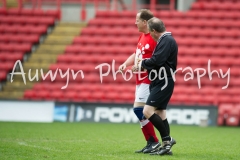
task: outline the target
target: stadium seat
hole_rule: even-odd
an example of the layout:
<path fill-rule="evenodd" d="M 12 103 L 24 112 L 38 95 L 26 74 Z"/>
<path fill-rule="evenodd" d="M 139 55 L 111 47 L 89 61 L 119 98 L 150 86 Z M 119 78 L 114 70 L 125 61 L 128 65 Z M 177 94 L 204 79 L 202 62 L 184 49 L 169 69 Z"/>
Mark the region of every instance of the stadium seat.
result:
<path fill-rule="evenodd" d="M 227 119 L 229 115 L 231 110 L 233 110 L 233 104 L 229 103 L 223 103 L 225 104 L 220 104 L 218 108 L 218 125 L 224 125 L 226 123 L 226 119 Z"/>
<path fill-rule="evenodd" d="M 229 113 L 227 118 L 226 119 L 226 125 L 229 126 L 239 126 L 240 122 L 240 113 L 238 108 L 236 107 L 238 106 L 234 106 L 233 108 Z"/>
<path fill-rule="evenodd" d="M 5 80 L 7 76 L 7 72 L 5 71 L 0 71 L 0 81 L 1 81 Z"/>

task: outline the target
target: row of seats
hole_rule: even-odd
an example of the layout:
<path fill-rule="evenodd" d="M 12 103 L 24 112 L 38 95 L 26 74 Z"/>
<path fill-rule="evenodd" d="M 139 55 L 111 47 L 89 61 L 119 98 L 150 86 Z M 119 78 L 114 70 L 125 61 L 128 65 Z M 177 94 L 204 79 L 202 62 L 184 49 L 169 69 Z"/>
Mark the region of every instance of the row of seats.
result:
<path fill-rule="evenodd" d="M 213 65 L 221 65 L 226 66 L 224 65 L 231 66 L 238 66 L 240 65 L 239 60 L 233 57 L 227 57 L 223 59 L 222 57 L 210 57 L 212 58 L 205 56 L 198 57 L 192 56 L 179 56 L 178 60 L 178 64 L 180 64 L 191 65 L 191 64 L 196 66 L 197 65 L 204 65 L 208 63 L 209 60 L 212 66 Z"/>
<path fill-rule="evenodd" d="M 1 15 L 0 18 L 0 24 L 24 24 L 41 25 L 50 25 L 50 26 L 55 24 L 55 18 L 53 17 L 38 17 L 38 18 L 30 16 L 20 16 L 22 17 L 16 16 L 7 16 Z"/>
<path fill-rule="evenodd" d="M 179 104 L 188 105 L 218 105 L 222 103 L 239 103 L 239 99 L 237 97 L 239 96 L 229 96 L 223 95 L 223 96 L 205 95 L 193 94 L 189 95 L 183 94 L 179 95 L 175 94 L 176 95 L 173 95 L 170 101 L 170 103 L 175 103 L 179 105 Z"/>
<path fill-rule="evenodd" d="M 0 51 L 8 51 L 6 52 L 11 51 L 17 52 L 18 51 L 27 53 L 25 52 L 31 52 L 32 46 L 32 44 L 30 43 L 21 43 L 23 44 L 15 43 L 0 43 Z"/>
<path fill-rule="evenodd" d="M 112 54 L 97 56 L 99 55 L 84 55 L 78 54 L 80 55 L 68 54 L 62 54 L 64 55 L 59 55 L 57 59 L 57 62 L 61 64 L 70 64 L 74 63 L 87 64 L 94 64 L 105 63 L 112 64 L 112 61 L 115 60 L 115 63 L 123 63 L 128 57 L 128 55 L 127 54 L 123 55 L 112 55 Z"/>
<path fill-rule="evenodd" d="M 215 47 L 209 46 L 205 47 L 195 46 L 190 47 L 188 46 L 179 46 L 179 50 L 178 54 L 181 55 L 185 55 L 200 56 L 198 55 L 213 57 L 219 56 L 224 57 L 229 57 L 227 56 L 236 57 L 240 57 L 239 53 L 239 49 L 237 48 L 221 47 L 223 46 Z"/>
<path fill-rule="evenodd" d="M 68 91 L 70 92 L 58 91 L 51 92 L 45 91 L 43 90 L 37 93 L 33 90 L 30 90 L 25 92 L 24 97 L 28 99 L 39 100 L 48 100 L 67 101 L 86 102 L 100 102 L 111 103 L 115 102 L 120 103 L 132 103 L 134 100 L 134 94 L 129 92 L 119 93 L 120 92 L 91 92 L 87 90 L 83 92 L 76 92 Z"/>
<path fill-rule="evenodd" d="M 128 36 L 135 36 L 137 39 L 140 34 L 138 30 L 137 29 L 137 25 L 135 28 L 133 27 L 123 29 L 122 27 L 115 27 L 113 28 L 109 27 L 105 27 L 99 28 L 94 26 L 90 26 L 86 28 L 83 28 L 81 31 L 81 36 L 112 36 L 119 37 L 126 36 L 130 37 Z"/>
<path fill-rule="evenodd" d="M 177 40 L 178 45 L 185 46 L 196 46 L 205 47 L 209 46 L 214 47 L 228 47 L 239 48 L 240 41 L 239 39 L 225 38 L 224 39 L 218 38 L 210 38 L 206 37 L 202 38 L 188 37 L 175 36 L 176 42 Z M 73 44 L 76 45 L 88 45 L 86 44 L 97 45 L 135 45 L 137 42 L 137 37 L 120 37 L 116 38 L 115 36 L 102 38 L 101 36 L 92 36 L 94 37 L 85 36 L 81 35 L 83 36 L 76 37 L 73 41 Z"/>
<path fill-rule="evenodd" d="M 74 64 L 78 63 L 83 64 L 93 64 L 106 63 L 111 64 L 114 59 L 115 61 L 115 63 L 121 63 L 125 61 L 128 56 L 127 54 L 121 55 L 120 54 L 118 55 L 107 54 L 99 56 L 93 54 L 89 55 L 84 55 L 66 54 L 62 54 L 64 55 L 59 55 L 57 59 L 57 62 L 61 64 Z M 209 60 L 212 66 L 222 65 L 225 66 L 238 66 L 240 65 L 239 60 L 233 57 L 228 56 L 224 58 L 223 58 L 219 56 L 211 57 L 205 55 L 197 56 L 193 56 L 190 52 L 190 54 L 186 56 L 184 55 L 179 56 L 178 60 L 178 64 L 192 65 L 197 66 L 202 66 L 207 64 Z"/>
<path fill-rule="evenodd" d="M 73 43 L 75 45 L 84 45 L 88 44 L 97 45 L 136 45 L 138 38 L 134 36 L 135 37 L 120 37 L 116 38 L 115 36 L 102 38 L 101 36 L 93 36 L 95 37 L 83 36 L 84 35 L 77 37 L 74 38 Z"/>
<path fill-rule="evenodd" d="M 126 45 L 123 47 L 120 45 L 113 45 L 109 46 L 107 45 L 103 45 L 96 47 L 95 45 L 89 44 L 83 47 L 78 45 L 73 45 L 67 46 L 65 50 L 65 54 L 72 55 L 77 55 L 81 52 L 81 55 L 94 55 L 98 56 L 98 54 L 105 55 L 113 54 L 116 55 L 130 55 L 130 54 L 135 52 L 136 47 L 132 45 Z M 179 50 L 178 54 L 181 55 L 199 56 L 199 55 L 211 57 L 229 57 L 227 56 L 238 58 L 236 57 L 240 57 L 239 52 L 239 48 L 237 47 L 232 48 L 226 47 L 222 47 L 222 46 L 215 48 L 217 47 L 209 46 L 204 47 L 196 46 L 179 46 Z"/>
<path fill-rule="evenodd" d="M 192 10 L 202 10 L 200 11 L 204 10 L 219 11 L 219 10 L 222 11 L 230 11 L 234 10 L 235 11 L 239 11 L 240 9 L 240 4 L 238 1 L 237 3 L 229 2 L 226 1 L 221 3 L 217 2 L 196 2 L 192 4 L 191 9 Z"/>
<path fill-rule="evenodd" d="M 88 89 L 79 91 L 71 90 L 66 90 L 61 89 L 52 91 L 46 90 L 29 90 L 25 92 L 24 96 L 29 99 L 46 100 L 55 99 L 53 100 L 63 101 L 92 102 L 96 101 L 99 102 L 123 102 L 132 103 L 134 99 L 134 89 L 132 89 L 132 91 L 120 89 L 121 90 L 115 89 L 116 90 L 109 92 L 111 91 L 100 90 L 96 91 L 96 90 L 92 91 Z M 215 101 L 211 100 L 217 97 L 213 95 L 203 95 L 193 94 L 189 95 L 181 94 L 180 95 L 174 94 L 171 99 L 169 103 L 186 104 L 194 104 L 203 105 L 203 104 L 207 105 L 212 104 L 212 105 L 220 103 L 224 100 L 226 100 L 223 102 L 231 102 L 234 100 L 237 104 L 239 101 L 237 96 L 216 96 L 220 98 L 213 100 Z M 99 90 L 102 87 L 98 87 Z"/>
<path fill-rule="evenodd" d="M 237 31 L 239 30 L 232 28 L 234 29 L 220 29 L 208 28 L 204 29 L 196 28 L 185 28 L 183 27 L 179 28 L 167 27 L 167 30 L 171 32 L 172 32 L 173 36 L 188 37 L 194 37 L 199 38 L 203 37 L 210 38 L 225 38 L 238 39 L 240 36 L 240 32 Z"/>
<path fill-rule="evenodd" d="M 196 76 L 192 79 L 189 78 L 190 77 L 189 74 L 185 77 L 188 77 L 188 79 L 185 80 L 183 77 L 183 76 L 178 78 L 176 81 L 176 85 L 179 85 L 189 87 L 195 87 L 202 88 L 207 87 L 205 88 L 212 86 L 216 88 L 229 90 L 227 89 L 229 88 L 240 87 L 239 78 L 234 78 L 230 76 L 229 82 L 227 77 L 223 78 L 219 77 L 220 78 L 212 78 L 214 79 L 210 80 L 207 74 L 203 77 L 201 77 L 198 81 Z M 227 92 L 225 92 L 225 95 L 227 95 Z M 185 94 L 185 92 L 182 93 Z M 200 93 L 195 93 L 198 94 Z"/>
<path fill-rule="evenodd" d="M 12 70 L 15 63 L 15 61 L 12 61 L 8 62 L 1 62 L 0 65 L 0 70 L 3 71 L 4 71 L 8 72 Z M 4 73 L 5 73 L 6 72 L 4 72 Z M 6 77 L 5 76 L 5 78 L 6 78 Z"/>
<path fill-rule="evenodd" d="M 171 27 L 166 27 L 167 31 L 172 32 L 173 36 L 188 37 L 199 37 L 226 38 L 239 38 L 240 36 L 240 32 L 238 32 L 238 29 L 222 29 L 204 28 L 206 29 L 197 28 L 177 27 L 179 28 Z M 127 37 L 132 36 L 132 39 L 134 35 L 135 37 L 136 40 L 140 34 L 136 26 L 135 28 L 133 27 L 125 28 L 123 31 L 123 28 L 113 27 L 115 28 L 106 27 L 98 28 L 94 26 L 90 26 L 92 27 L 88 27 L 81 30 L 81 36 L 101 36 L 107 37 L 111 36 L 116 38 L 117 37 Z M 94 33 L 93 31 L 94 29 Z"/>
<path fill-rule="evenodd" d="M 64 81 L 57 81 L 53 82 L 45 81 L 43 82 L 34 84 L 33 89 L 36 93 L 37 93 L 42 90 L 51 91 L 59 90 L 66 91 L 70 91 L 79 92 L 83 91 L 88 90 L 92 92 L 98 91 L 109 92 L 117 91 L 118 92 L 129 92 L 134 93 L 135 91 L 135 85 L 131 83 L 134 81 L 126 81 L 123 83 L 118 85 L 109 83 L 110 84 L 106 84 L 103 82 L 103 84 L 99 82 L 94 84 L 89 82 L 85 82 L 83 86 L 83 84 L 76 81 L 72 81 L 66 86 L 66 82 Z M 202 87 L 199 89 L 197 85 L 194 85 L 187 87 L 187 85 L 176 85 L 174 89 L 174 95 L 187 95 L 187 96 L 196 94 L 196 93 L 202 96 L 206 97 L 211 95 L 216 96 L 228 95 L 231 96 L 237 96 L 239 92 L 238 88 L 229 88 L 224 90 L 219 87 L 217 88 L 213 86 Z M 177 77 L 177 80 L 181 78 L 183 77 Z M 62 89 L 65 85 L 66 89 Z M 103 77 L 103 80 L 104 82 L 104 79 L 107 77 Z M 99 74 L 97 79 L 99 80 Z M 86 77 L 91 75 L 86 75 Z M 133 76 L 133 80 L 135 79 Z"/>
<path fill-rule="evenodd" d="M 98 56 L 104 54 L 110 53 L 115 54 L 128 54 L 128 55 L 136 51 L 136 46 L 130 45 L 125 45 L 124 47 L 120 45 L 110 45 L 112 46 L 106 45 L 99 45 L 97 48 L 96 45 L 94 45 L 90 44 L 83 47 L 84 46 L 74 45 L 70 45 L 66 47 L 65 52 L 67 55 L 68 53 L 75 54 L 80 54 L 78 53 L 85 54 L 94 54 L 98 53 L 99 54 L 95 56 Z"/>
<path fill-rule="evenodd" d="M 177 41 L 178 45 L 185 46 L 193 46 L 208 47 L 206 46 L 215 47 L 226 47 L 239 48 L 240 40 L 238 39 L 234 39 L 226 38 L 222 39 L 218 38 L 187 38 L 175 37 L 176 41 Z"/>
<path fill-rule="evenodd" d="M 240 18 L 237 11 L 232 10 L 227 12 L 223 11 L 217 11 L 207 10 L 203 12 L 196 11 L 194 10 L 186 12 L 174 11 L 168 12 L 170 11 L 166 11 L 162 10 L 164 11 L 153 12 L 155 16 L 161 19 L 175 19 L 173 20 L 179 19 L 183 20 L 190 19 L 234 19 L 236 20 Z M 109 13 L 110 12 L 104 11 L 99 11 L 96 13 L 96 17 L 99 18 L 115 18 L 119 19 L 120 18 L 124 18 L 135 19 L 136 17 L 136 12 L 119 12 L 113 11 Z"/>
<path fill-rule="evenodd" d="M 128 55 L 134 52 L 135 52 L 136 47 L 132 45 L 127 45 L 123 46 L 119 45 L 98 45 L 98 46 L 89 44 L 84 47 L 78 46 L 80 45 L 75 45 L 67 46 L 65 50 L 65 53 L 68 54 L 80 54 L 78 53 L 85 54 L 93 54 L 95 55 L 97 53 L 101 54 L 101 55 L 110 53 L 115 54 L 121 54 Z M 179 54 L 183 54 L 188 55 L 188 54 L 197 55 L 201 53 L 203 53 L 203 55 L 214 56 L 212 55 L 223 56 L 228 56 L 226 55 L 238 57 L 239 55 L 239 47 L 231 47 L 231 48 L 228 46 L 218 46 L 218 48 L 217 48 L 213 46 L 190 46 L 186 45 L 184 46 L 179 46 Z"/>
<path fill-rule="evenodd" d="M 3 34 L 5 35 L 1 35 L 0 40 L 0 44 L 1 42 L 6 43 L 31 43 L 32 45 L 36 43 L 39 43 L 39 35 L 34 35 L 20 34 L 16 35 L 12 34 Z"/>
<path fill-rule="evenodd" d="M 11 25 L 7 24 L 0 24 L 0 32 L 2 35 L 7 34 L 11 34 L 9 33 L 16 34 L 36 34 L 40 36 L 41 35 L 46 33 L 47 32 L 48 26 L 46 25 L 42 25 L 42 24 L 35 26 L 37 25 L 26 24 L 28 25 L 23 25 L 15 24 Z"/>
<path fill-rule="evenodd" d="M 105 84 L 95 84 L 88 82 L 84 83 L 85 85 L 80 84 L 75 82 L 69 83 L 67 87 L 64 89 L 61 88 L 67 84 L 63 82 L 54 82 L 56 83 L 49 82 L 45 82 L 45 81 L 42 83 L 38 83 L 33 86 L 33 90 L 35 90 L 35 92 L 38 92 L 42 90 L 51 91 L 60 90 L 60 88 L 63 91 L 70 91 L 79 92 L 87 90 L 93 92 L 101 91 L 102 92 L 111 92 L 115 91 L 122 92 L 130 92 L 134 94 L 135 90 L 135 86 L 130 83 L 126 82 L 126 83 L 121 85 Z"/>
<path fill-rule="evenodd" d="M 20 51 L 19 55 L 18 52 L 16 55 L 14 52 L 14 54 L 7 52 L 2 52 L 4 53 L 0 53 L 0 63 L 4 62 L 5 61 L 14 61 L 15 62 L 17 60 L 22 60 L 23 56 L 23 55 Z"/>
<path fill-rule="evenodd" d="M 13 15 L 16 16 L 25 16 L 38 17 L 36 18 L 43 17 L 54 17 L 56 19 L 60 19 L 60 11 L 56 10 L 47 10 L 45 11 L 41 9 L 22 9 L 16 8 L 12 8 L 8 10 L 2 9 L 0 9 L 0 11 L 1 15 L 10 16 L 10 15 L 13 16 Z"/>
<path fill-rule="evenodd" d="M 207 28 L 211 27 L 212 28 L 230 28 L 228 29 L 235 28 L 239 28 L 240 24 L 240 22 L 239 21 L 231 20 L 226 19 L 223 24 L 223 21 L 221 20 L 215 20 L 215 19 L 210 21 L 208 20 L 197 20 L 197 21 L 193 19 L 192 20 L 188 19 L 183 21 L 184 20 L 179 19 L 173 20 L 165 18 L 166 19 L 162 19 L 166 27 L 175 27 L 177 28 L 182 27 L 186 27 L 191 28 L 189 27 Z M 88 26 L 92 26 L 103 27 L 107 26 L 112 27 L 118 26 L 125 27 L 135 27 L 136 29 L 135 21 L 132 19 L 117 19 L 111 18 L 107 19 L 101 18 L 97 18 L 99 19 L 93 19 L 89 21 Z"/>

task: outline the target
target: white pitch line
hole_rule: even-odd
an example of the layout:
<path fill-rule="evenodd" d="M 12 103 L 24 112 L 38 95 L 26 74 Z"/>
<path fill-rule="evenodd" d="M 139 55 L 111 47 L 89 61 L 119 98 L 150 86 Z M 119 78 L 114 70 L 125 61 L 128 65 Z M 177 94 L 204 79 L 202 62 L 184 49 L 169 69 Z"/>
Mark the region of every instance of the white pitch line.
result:
<path fill-rule="evenodd" d="M 19 145 L 30 147 L 35 148 L 46 150 L 50 151 L 61 152 L 69 152 L 71 151 L 65 150 L 58 150 L 46 147 L 39 146 L 27 144 L 26 142 L 18 142 Z"/>

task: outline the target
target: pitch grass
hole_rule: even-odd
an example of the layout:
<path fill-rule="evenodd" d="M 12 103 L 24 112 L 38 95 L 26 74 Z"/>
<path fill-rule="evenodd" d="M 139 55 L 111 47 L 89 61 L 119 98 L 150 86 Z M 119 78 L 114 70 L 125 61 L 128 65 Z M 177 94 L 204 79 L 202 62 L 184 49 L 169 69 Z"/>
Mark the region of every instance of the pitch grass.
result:
<path fill-rule="evenodd" d="M 0 122 L 0 160 L 46 160 L 44 159 L 54 160 L 116 160 L 120 159 L 125 160 L 149 160 L 153 159 L 172 160 L 227 160 L 229 159 L 240 160 L 240 127 L 209 127 L 187 126 L 182 126 L 172 125 L 171 128 L 172 136 L 177 140 L 177 144 L 172 149 L 175 155 L 171 156 L 151 156 L 147 154 L 138 154 L 134 153 L 135 150 L 141 148 L 146 144 L 140 130 L 139 124 L 122 124 L 100 123 L 18 123 Z"/>

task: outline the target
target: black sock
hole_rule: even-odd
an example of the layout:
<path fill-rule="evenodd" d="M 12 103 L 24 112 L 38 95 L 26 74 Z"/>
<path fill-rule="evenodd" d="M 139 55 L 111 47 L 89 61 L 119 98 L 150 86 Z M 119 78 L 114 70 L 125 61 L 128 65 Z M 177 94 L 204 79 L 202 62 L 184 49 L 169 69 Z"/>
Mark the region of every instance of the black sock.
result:
<path fill-rule="evenodd" d="M 149 119 L 149 120 L 155 127 L 159 132 L 161 136 L 163 142 L 164 141 L 170 141 L 171 139 L 168 133 L 162 120 L 161 117 L 154 113 Z"/>
<path fill-rule="evenodd" d="M 170 135 L 170 129 L 169 124 L 167 119 L 166 119 L 164 120 L 163 121 L 163 122 L 167 131 L 168 135 Z"/>

